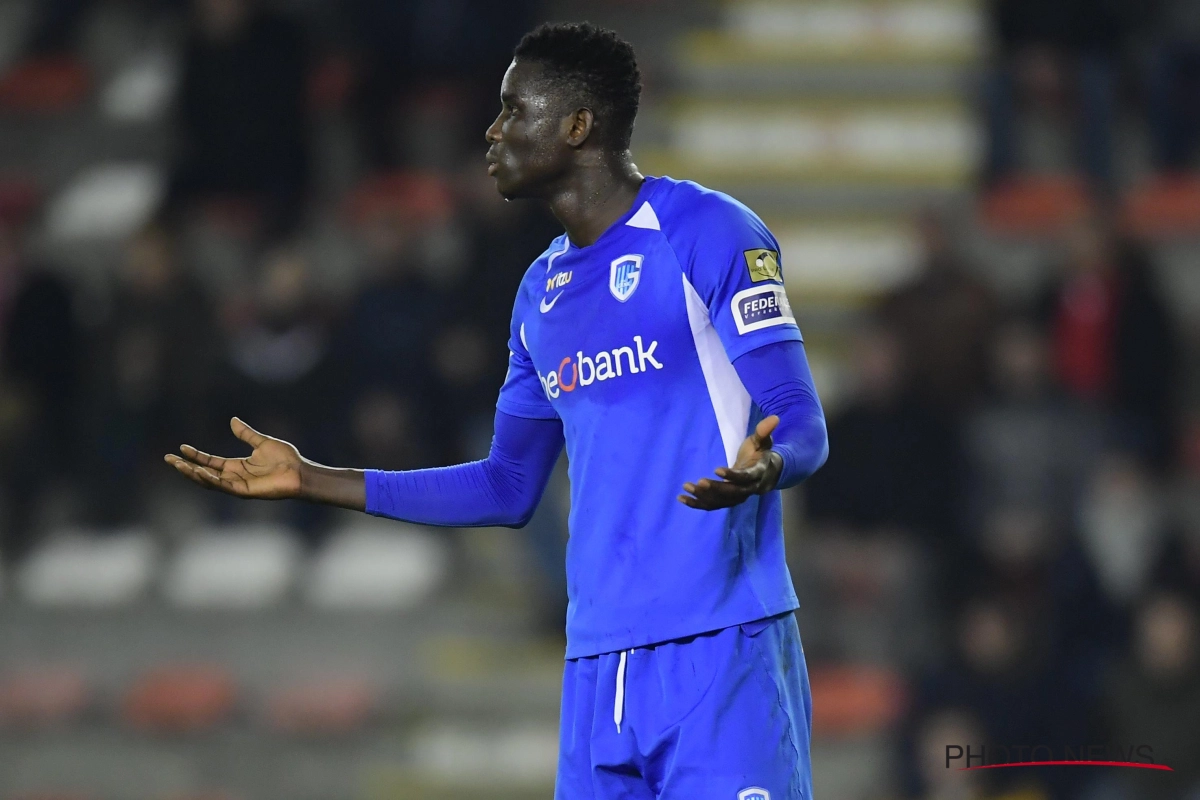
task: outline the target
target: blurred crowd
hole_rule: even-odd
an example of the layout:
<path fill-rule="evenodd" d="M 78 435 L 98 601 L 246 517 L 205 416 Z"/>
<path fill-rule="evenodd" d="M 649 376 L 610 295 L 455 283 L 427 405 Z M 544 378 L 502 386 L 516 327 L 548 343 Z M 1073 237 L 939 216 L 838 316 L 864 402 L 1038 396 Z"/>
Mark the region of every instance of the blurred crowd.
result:
<path fill-rule="evenodd" d="M 808 526 L 795 562 L 808 649 L 828 656 L 902 664 L 913 682 L 900 762 L 909 766 L 911 796 L 937 800 L 963 798 L 1192 798 L 1200 788 L 1200 657 L 1196 609 L 1200 596 L 1200 509 L 1196 465 L 1185 465 L 1180 415 L 1183 368 L 1181 337 L 1141 244 L 1117 237 L 1101 218 L 1087 218 L 1063 234 L 1052 279 L 1031 303 L 1004 302 L 975 274 L 943 225 L 931 215 L 920 222 L 929 256 L 921 276 L 883 298 L 853 338 L 854 389 L 847 404 L 831 415 L 829 463 L 805 484 Z M 1176 768 L 1171 778 L 1098 775 L 1083 770 L 995 771 L 984 776 L 947 770 L 945 745 L 969 743 L 979 755 L 981 745 L 1048 746 L 1059 760 L 1067 748 L 1150 745 L 1156 761 Z"/>
<path fill-rule="evenodd" d="M 168 192 L 153 219 L 130 236 L 103 291 L 84 294 L 31 247 L 38 209 L 0 207 L 0 558 L 15 563 L 62 517 L 103 530 L 143 520 L 175 477 L 160 461 L 182 442 L 238 455 L 225 426 L 234 414 L 324 463 L 398 469 L 451 463 L 485 454 L 505 363 L 510 300 L 527 265 L 559 230 L 542 209 L 498 199 L 482 168 L 483 135 L 512 45 L 534 17 L 534 3 L 351 1 L 324 6 L 321 30 L 250 0 L 143 1 L 138 7 L 182 27 Z M 804 525 L 788 534 L 810 661 L 865 660 L 899 667 L 911 689 L 897 749 L 908 796 L 936 800 L 1194 800 L 1200 796 L 1200 465 L 1187 445 L 1187 325 L 1172 316 L 1149 248 L 1120 232 L 1101 204 L 1055 242 L 1040 296 L 1020 304 L 1000 295 L 970 262 L 962 228 L 932 211 L 915 220 L 926 258 L 919 276 L 880 299 L 854 326 L 849 350 L 850 390 L 829 412 L 831 456 L 803 488 Z M 994 0 L 995 46 L 982 97 L 989 142 L 984 183 L 1021 171 L 1020 131 L 1030 105 L 1074 115 L 1079 168 L 1103 194 L 1119 181 L 1115 142 L 1127 94 L 1140 98 L 1150 133 L 1149 169 L 1174 173 L 1194 165 L 1200 129 L 1200 5 L 1187 0 L 1148 3 Z M 945 743 L 1147 746 L 1176 772 L 952 771 L 940 761 Z M 354 180 L 334 189 L 316 175 L 314 105 L 338 94 L 352 133 Z M 27 60 L 69 51 L 88 0 L 46 0 L 24 50 Z M 323 510 L 295 503 L 281 512 L 313 544 L 325 532 Z M 236 269 L 216 278 L 202 270 L 204 253 L 222 245 L 243 254 Z M 340 247 L 333 267 L 311 231 L 331 229 Z M 245 509 L 210 495 L 207 514 L 229 520 Z"/>
<path fill-rule="evenodd" d="M 1136 171 L 1147 168 L 1166 173 L 1184 172 L 1194 160 L 1200 139 L 1200 116 L 1194 99 L 1200 84 L 1200 7 L 1192 0 L 989 0 L 993 57 L 982 86 L 981 98 L 990 142 L 983 173 L 988 180 L 999 180 L 1028 165 L 1023 140 L 1030 117 L 1053 122 L 1070 131 L 1072 162 L 1099 193 L 1111 193 Z M 1142 148 L 1125 132 L 1129 118 L 1143 119 L 1148 147 Z"/>
<path fill-rule="evenodd" d="M 483 133 L 495 109 L 496 83 L 531 15 L 529 4 L 352 2 L 331 7 L 333 33 L 320 38 L 293 17 L 248 0 L 200 0 L 190 5 L 147 2 L 143 10 L 184 24 L 167 191 L 155 217 L 130 236 L 103 290 L 84 295 L 28 245 L 38 214 L 17 208 L 0 222 L 0 309 L 5 377 L 0 432 L 5 558 L 18 559 L 46 526 L 39 513 L 73 495 L 81 524 L 111 527 L 142 519 L 157 485 L 170 478 L 160 459 L 184 441 L 214 450 L 238 445 L 226 433 L 233 413 L 322 461 L 397 469 L 451 463 L 486 450 L 495 395 L 506 365 L 509 301 L 525 268 L 558 231 L 542 209 L 500 200 L 482 168 Z M 354 132 L 357 165 L 347 191 L 333 191 L 314 180 L 314 109 L 332 79 Z M 31 28 L 30 59 L 69 45 L 91 2 L 59 0 L 37 6 L 44 17 Z M 448 143 L 423 163 L 407 163 L 412 128 L 432 125 Z M 320 218 L 334 220 L 338 274 L 333 281 L 310 232 Z M 353 53 L 349 79 L 316 68 L 318 46 Z M 228 274 L 214 278 L 201 256 L 212 243 L 239 251 Z M 296 505 L 290 520 L 315 540 L 321 533 L 321 511 Z"/>

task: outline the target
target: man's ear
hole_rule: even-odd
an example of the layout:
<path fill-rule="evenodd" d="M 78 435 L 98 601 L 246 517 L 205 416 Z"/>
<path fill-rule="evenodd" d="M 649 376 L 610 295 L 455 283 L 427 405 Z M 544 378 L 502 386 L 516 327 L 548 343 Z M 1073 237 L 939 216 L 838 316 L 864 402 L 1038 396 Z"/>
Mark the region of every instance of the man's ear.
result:
<path fill-rule="evenodd" d="M 575 110 L 568 118 L 567 143 L 571 146 L 577 148 L 583 145 L 593 130 L 594 124 L 594 116 L 591 110 L 585 107 Z"/>

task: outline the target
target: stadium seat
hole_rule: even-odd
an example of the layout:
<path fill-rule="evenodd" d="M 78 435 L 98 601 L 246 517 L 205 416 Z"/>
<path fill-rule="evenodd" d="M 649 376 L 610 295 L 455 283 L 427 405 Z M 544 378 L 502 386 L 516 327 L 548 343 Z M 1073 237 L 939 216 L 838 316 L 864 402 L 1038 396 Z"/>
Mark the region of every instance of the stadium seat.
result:
<path fill-rule="evenodd" d="M 87 69 L 81 62 L 69 57 L 48 57 L 29 61 L 19 65 L 0 80 L 0 108 L 18 112 L 44 114 L 65 112 L 79 106 L 87 95 L 90 87 L 90 79 Z"/>
<path fill-rule="evenodd" d="M 81 172 L 48 206 L 46 223 L 47 233 L 54 240 L 59 242 L 96 239 L 111 240 L 122 239 L 147 223 L 158 207 L 165 191 L 165 179 L 159 167 L 146 163 L 101 163 Z"/>
<path fill-rule="evenodd" d="M 882 732 L 898 720 L 904 710 L 906 701 L 906 688 L 901 675 L 887 669 L 864 666 L 830 666 L 810 668 L 810 680 L 813 703 L 813 735 L 830 737 L 862 735 Z"/>
<path fill-rule="evenodd" d="M 352 225 L 359 225 L 395 219 L 410 223 L 430 223 L 445 220 L 453 212 L 453 198 L 449 188 L 441 177 L 431 173 L 415 173 L 395 172 L 377 175 L 362 181 L 348 196 L 345 206 L 345 214 Z"/>
<path fill-rule="evenodd" d="M 107 117 L 120 123 L 145 123 L 160 120 L 167 113 L 175 90 L 178 77 L 169 57 L 164 51 L 150 50 L 129 61 L 109 82 L 103 89 L 100 106 Z"/>
<path fill-rule="evenodd" d="M 430 595 L 442 581 L 447 569 L 447 555 L 441 542 L 424 529 L 411 525 L 368 520 L 346 528 L 334 534 L 311 566 L 305 588 L 306 599 L 314 606 L 330 609 L 395 609 L 412 607 Z"/>
<path fill-rule="evenodd" d="M 1126 196 L 1121 222 L 1129 232 L 1146 238 L 1159 238 L 1177 236 L 1192 236 L 1200 234 L 1200 177 L 1179 175 L 1161 177 L 1137 187 Z"/>
<path fill-rule="evenodd" d="M 63 606 L 111 606 L 132 602 L 144 594 L 151 580 L 157 553 L 156 545 L 148 532 L 136 528 L 114 533 L 91 530 L 73 529 L 53 535 L 45 545 L 31 554 L 19 567 L 15 582 L 25 600 L 33 604 Z"/>
<path fill-rule="evenodd" d="M 360 679 L 335 677 L 293 684 L 274 691 L 267 699 L 265 710 L 266 723 L 276 731 L 295 734 L 345 734 L 361 729 L 377 707 L 377 694 L 369 683 Z"/>
<path fill-rule="evenodd" d="M 200 665 L 181 665 L 157 668 L 138 679 L 125 697 L 121 709 L 122 717 L 130 726 L 144 731 L 162 733 L 184 733 L 210 728 L 224 721 L 232 711 L 236 696 L 236 687 L 232 677 L 223 667 Z"/>
<path fill-rule="evenodd" d="M 244 525 L 208 530 L 192 536 L 181 546 L 167 572 L 164 590 L 167 598 L 182 607 L 243 608 L 262 607 L 279 601 L 292 585 L 300 556 L 299 548 L 292 533 L 284 527 L 262 525 Z"/>
<path fill-rule="evenodd" d="M 72 720 L 80 715 L 86 708 L 89 700 L 85 681 L 81 673 L 68 667 L 45 667 L 19 671 L 0 677 L 0 728 L 40 728 Z"/>
<path fill-rule="evenodd" d="M 1066 176 L 1024 176 L 1003 182 L 984 195 L 980 205 L 982 220 L 987 229 L 996 234 L 1034 237 L 1051 235 L 1085 216 L 1092 206 L 1084 181 L 1078 178 Z"/>

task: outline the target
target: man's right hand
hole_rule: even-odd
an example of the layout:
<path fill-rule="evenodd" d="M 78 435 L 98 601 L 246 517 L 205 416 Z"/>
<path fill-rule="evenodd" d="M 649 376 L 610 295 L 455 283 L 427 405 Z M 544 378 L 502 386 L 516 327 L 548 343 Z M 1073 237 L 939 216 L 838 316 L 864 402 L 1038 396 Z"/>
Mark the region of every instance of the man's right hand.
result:
<path fill-rule="evenodd" d="M 247 458 L 226 458 L 210 455 L 185 444 L 180 449 L 182 457 L 171 454 L 165 456 L 165 460 L 184 475 L 202 486 L 246 498 L 269 499 L 299 498 L 302 494 L 301 471 L 305 461 L 291 443 L 262 435 L 234 416 L 229 423 L 233 434 L 254 449 Z"/>

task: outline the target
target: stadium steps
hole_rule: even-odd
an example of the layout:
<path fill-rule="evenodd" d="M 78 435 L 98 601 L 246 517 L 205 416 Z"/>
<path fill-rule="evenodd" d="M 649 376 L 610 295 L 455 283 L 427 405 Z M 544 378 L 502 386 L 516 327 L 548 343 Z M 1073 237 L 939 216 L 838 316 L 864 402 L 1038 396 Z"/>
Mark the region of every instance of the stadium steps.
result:
<path fill-rule="evenodd" d="M 639 164 L 649 172 L 686 176 L 735 195 L 761 214 L 781 241 L 789 291 L 812 344 L 838 340 L 846 320 L 883 291 L 912 275 L 923 257 L 910 220 L 923 207 L 961 204 L 969 195 L 982 141 L 967 92 L 980 55 L 982 14 L 973 0 L 728 0 L 718 6 L 717 25 L 683 33 L 673 46 L 677 93 L 654 114 L 650 129 L 657 135 L 637 150 Z"/>

